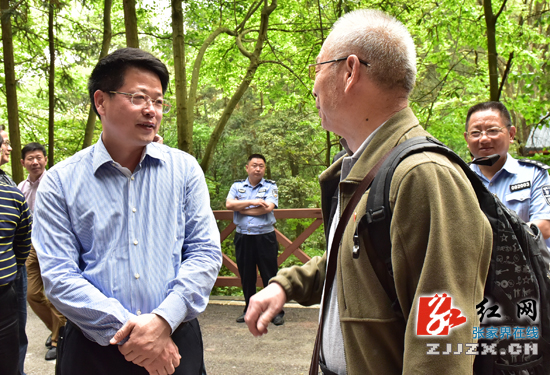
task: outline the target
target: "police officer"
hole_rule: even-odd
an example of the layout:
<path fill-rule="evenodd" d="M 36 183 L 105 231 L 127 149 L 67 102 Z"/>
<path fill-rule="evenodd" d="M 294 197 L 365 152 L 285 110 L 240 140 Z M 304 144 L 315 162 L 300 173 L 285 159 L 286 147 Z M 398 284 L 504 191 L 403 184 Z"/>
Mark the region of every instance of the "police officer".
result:
<path fill-rule="evenodd" d="M 264 179 L 266 164 L 265 156 L 258 154 L 252 154 L 248 158 L 245 168 L 248 175 L 248 179 L 235 181 L 230 190 L 226 200 L 226 209 L 234 211 L 234 223 L 237 227 L 234 241 L 236 252 L 236 258 L 246 304 L 243 314 L 235 320 L 239 323 L 243 323 L 245 314 L 249 303 L 250 297 L 256 293 L 257 266 L 260 272 L 264 287 L 268 285 L 269 280 L 277 274 L 278 268 L 277 262 L 278 250 L 278 245 L 273 225 L 276 221 L 273 211 L 278 205 L 278 189 L 274 181 Z M 271 321 L 276 325 L 284 325 L 283 311 Z"/>
<path fill-rule="evenodd" d="M 476 158 L 497 154 L 501 156 L 493 166 L 471 165 L 472 170 L 476 172 L 489 190 L 494 194 L 509 208 L 513 210 L 526 222 L 530 222 L 537 225 L 546 241 L 546 245 L 550 247 L 550 181 L 547 170 L 549 167 L 536 161 L 515 159 L 508 153 L 509 147 L 514 139 L 516 128 L 512 126 L 510 114 L 505 106 L 499 102 L 485 102 L 473 106 L 468 111 L 464 136 L 471 154 Z"/>

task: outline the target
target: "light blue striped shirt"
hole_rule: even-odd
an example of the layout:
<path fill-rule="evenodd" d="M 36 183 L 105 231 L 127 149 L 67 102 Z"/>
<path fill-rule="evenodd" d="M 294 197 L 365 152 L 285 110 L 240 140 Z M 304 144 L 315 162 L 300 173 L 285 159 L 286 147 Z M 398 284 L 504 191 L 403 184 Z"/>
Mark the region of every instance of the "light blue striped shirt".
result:
<path fill-rule="evenodd" d="M 154 313 L 164 318 L 174 331 L 182 322 L 191 320 L 204 310 L 221 265 L 221 254 L 219 234 L 210 205 L 208 190 L 200 167 L 193 157 L 181 151 L 152 142 L 145 149 L 142 160 L 132 174 L 125 175 L 109 155 L 101 139 L 97 143 L 53 167 L 41 182 L 36 196 L 32 240 L 38 255 L 47 296 L 61 313 L 83 330 L 85 336 L 105 347 L 117 331 L 130 317 L 144 313 Z"/>

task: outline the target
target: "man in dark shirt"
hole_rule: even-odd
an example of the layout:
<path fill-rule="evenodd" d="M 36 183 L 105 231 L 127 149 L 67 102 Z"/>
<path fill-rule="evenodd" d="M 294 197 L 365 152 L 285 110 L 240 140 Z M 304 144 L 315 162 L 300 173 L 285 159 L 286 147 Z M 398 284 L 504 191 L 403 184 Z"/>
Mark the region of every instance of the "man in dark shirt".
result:
<path fill-rule="evenodd" d="M 22 193 L 15 187 L 0 182 L 0 265 L 0 322 L 0 374 L 7 375 L 15 375 L 22 371 L 20 364 L 19 316 L 19 302 L 15 287 L 16 279 L 20 274 L 19 270 L 24 265 L 30 250 L 31 240 L 31 225 L 32 221 L 29 209 Z M 4 139 L 0 137 L 0 146 Z"/>
<path fill-rule="evenodd" d="M 24 262 L 21 266 L 18 262 L 18 270 L 16 278 L 14 282 L 14 288 L 17 295 L 18 302 L 19 322 L 19 370 L 18 375 L 26 375 L 24 371 L 24 360 L 27 351 L 28 341 L 26 334 L 27 308 L 26 295 L 27 297 L 27 270 Z M 9 162 L 12 149 L 8 134 L 4 125 L 0 125 L 0 137 L 2 140 L 0 148 L 0 166 L 7 164 Z M 0 182 L 15 187 L 17 186 L 13 180 L 0 168 Z"/>

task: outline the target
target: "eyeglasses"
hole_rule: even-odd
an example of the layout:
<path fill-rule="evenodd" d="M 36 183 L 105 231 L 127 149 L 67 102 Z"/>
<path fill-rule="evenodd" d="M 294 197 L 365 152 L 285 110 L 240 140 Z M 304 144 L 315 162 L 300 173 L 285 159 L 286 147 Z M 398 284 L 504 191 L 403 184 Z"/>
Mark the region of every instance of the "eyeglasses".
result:
<path fill-rule="evenodd" d="M 263 169 L 265 168 L 265 164 L 252 164 L 248 166 L 251 166 L 249 167 L 253 169 L 260 168 L 258 169 Z"/>
<path fill-rule="evenodd" d="M 506 128 L 502 127 L 494 127 L 488 129 L 484 131 L 474 130 L 467 133 L 468 137 L 471 139 L 479 139 L 483 136 L 481 135 L 484 134 L 488 137 L 491 138 L 495 138 L 499 136 L 501 132 Z"/>
<path fill-rule="evenodd" d="M 172 106 L 167 100 L 163 99 L 157 99 L 153 100 L 149 95 L 141 93 L 129 93 L 114 91 L 109 91 L 109 93 L 126 95 L 130 96 L 132 104 L 139 107 L 144 107 L 148 106 L 152 103 L 155 109 L 162 110 L 162 113 L 168 113 Z"/>
<path fill-rule="evenodd" d="M 347 60 L 348 56 L 344 57 L 332 60 L 331 60 L 308 65 L 310 79 L 315 80 L 316 74 L 316 66 L 330 63 L 342 61 Z M 369 63 L 360 59 L 359 58 L 360 63 L 365 65 L 365 66 L 369 67 L 370 65 Z"/>
<path fill-rule="evenodd" d="M 11 144 L 10 140 L 4 140 L 3 143 L 4 144 L 9 147 L 11 146 Z"/>

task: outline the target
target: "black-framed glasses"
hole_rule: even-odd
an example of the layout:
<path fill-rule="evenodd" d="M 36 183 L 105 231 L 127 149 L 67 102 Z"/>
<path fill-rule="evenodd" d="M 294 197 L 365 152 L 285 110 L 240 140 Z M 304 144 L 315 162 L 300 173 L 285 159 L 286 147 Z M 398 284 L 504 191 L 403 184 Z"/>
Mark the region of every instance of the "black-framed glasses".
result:
<path fill-rule="evenodd" d="M 139 107 L 143 107 L 148 106 L 152 103 L 155 109 L 160 110 L 164 113 L 168 113 L 172 107 L 170 103 L 166 100 L 161 98 L 153 100 L 149 95 L 141 93 L 129 93 L 114 91 L 109 91 L 109 93 L 118 94 L 129 96 L 132 104 Z"/>
<path fill-rule="evenodd" d="M 493 127 L 484 131 L 474 130 L 466 133 L 470 139 L 479 139 L 483 136 L 481 135 L 484 134 L 488 137 L 491 138 L 495 138 L 499 136 L 501 132 L 506 128 L 503 127 Z"/>
<path fill-rule="evenodd" d="M 344 57 L 327 61 L 311 64 L 308 66 L 310 79 L 315 80 L 316 74 L 316 68 L 315 68 L 317 65 L 321 65 L 331 63 L 347 60 L 350 56 L 345 56 L 347 57 Z M 365 66 L 369 67 L 370 65 L 369 63 L 363 60 L 359 59 L 360 63 L 365 65 Z"/>

